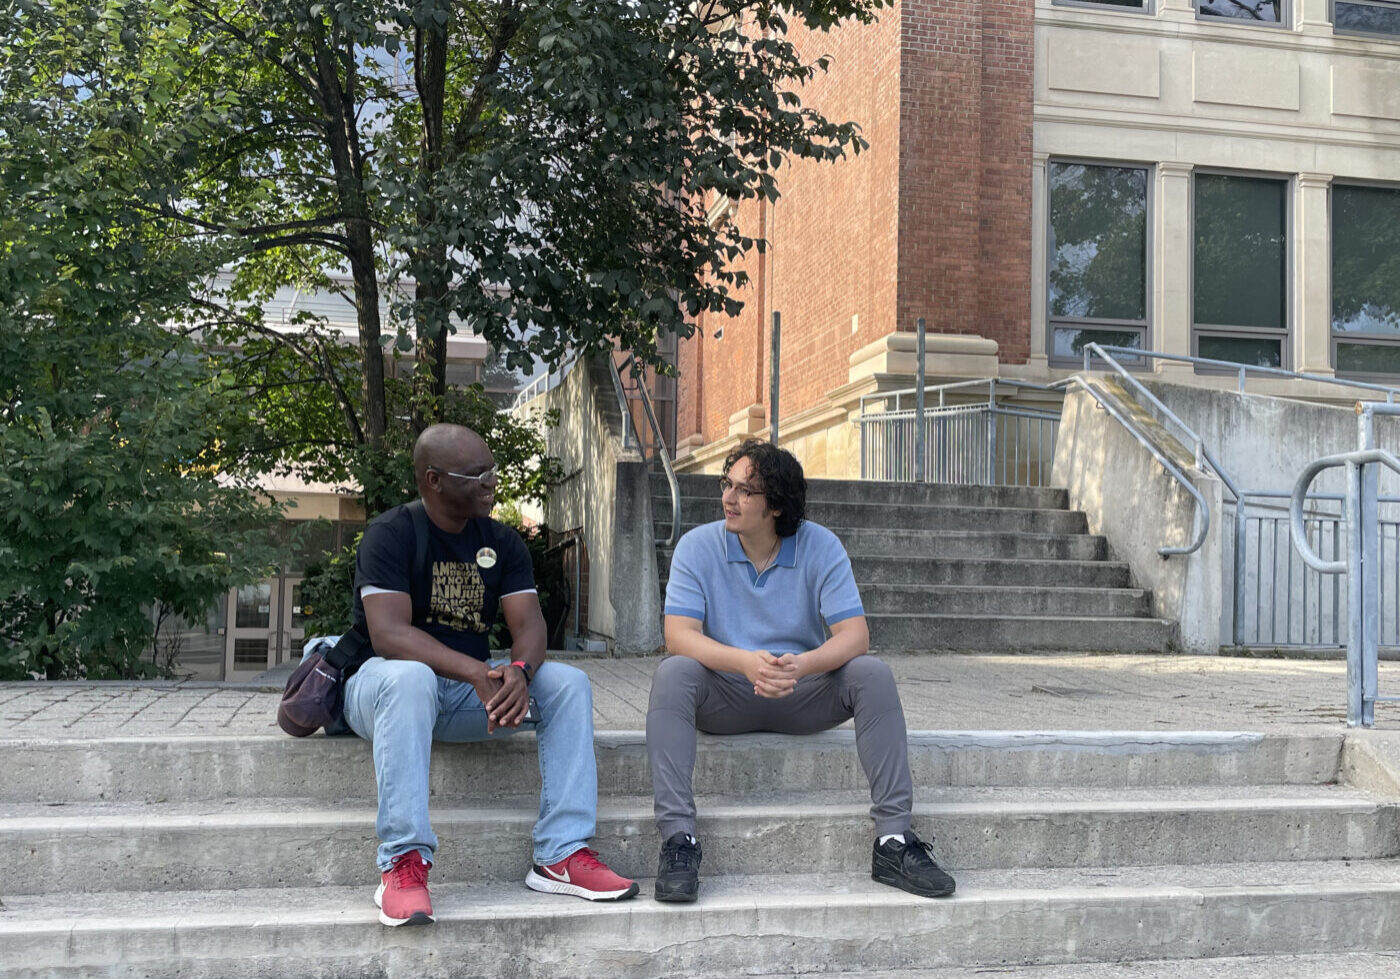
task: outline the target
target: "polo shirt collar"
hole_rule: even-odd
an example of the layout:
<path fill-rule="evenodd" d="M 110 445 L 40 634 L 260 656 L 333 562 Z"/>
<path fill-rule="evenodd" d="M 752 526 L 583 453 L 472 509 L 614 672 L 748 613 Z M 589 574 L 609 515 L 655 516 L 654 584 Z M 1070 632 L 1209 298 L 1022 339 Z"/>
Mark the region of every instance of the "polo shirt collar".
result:
<path fill-rule="evenodd" d="M 796 534 L 780 538 L 780 545 L 777 557 L 771 566 L 795 567 L 796 561 Z M 726 530 L 726 554 L 728 563 L 750 563 L 744 552 L 737 534 Z"/>

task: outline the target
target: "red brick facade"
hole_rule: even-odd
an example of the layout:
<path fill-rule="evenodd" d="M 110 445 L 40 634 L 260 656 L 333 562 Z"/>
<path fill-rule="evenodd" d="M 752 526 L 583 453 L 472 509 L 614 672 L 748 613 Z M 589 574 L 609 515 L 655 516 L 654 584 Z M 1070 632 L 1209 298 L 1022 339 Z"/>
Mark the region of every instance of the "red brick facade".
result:
<path fill-rule="evenodd" d="M 743 265 L 752 282 L 739 298 L 747 304 L 738 318 L 706 317 L 679 350 L 678 437 L 699 434 L 704 444 L 726 437 L 730 416 L 752 404 L 767 406 L 770 313 L 782 313 L 782 419 L 823 403 L 827 393 L 848 382 L 850 354 L 925 315 L 930 332 L 975 334 L 997 340 L 1002 362 L 1024 362 L 1029 354 L 1033 6 L 1016 0 L 901 0 L 870 26 L 853 25 L 794 38 L 807 60 L 831 54 L 833 67 L 803 89 L 802 98 L 832 119 L 858 121 L 870 148 L 835 165 L 801 161 L 785 166 L 780 177 L 782 196 L 775 205 L 747 203 L 737 212 L 742 228 L 771 242 L 767 254 L 751 253 Z"/>

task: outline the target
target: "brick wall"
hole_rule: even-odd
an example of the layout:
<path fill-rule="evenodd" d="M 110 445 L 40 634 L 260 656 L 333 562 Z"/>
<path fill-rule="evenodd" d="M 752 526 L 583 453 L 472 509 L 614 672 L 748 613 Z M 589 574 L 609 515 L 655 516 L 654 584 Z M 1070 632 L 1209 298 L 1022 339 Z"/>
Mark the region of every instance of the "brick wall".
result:
<path fill-rule="evenodd" d="M 771 238 L 769 254 L 751 253 L 740 266 L 751 275 L 751 287 L 736 295 L 747 304 L 737 319 L 707 316 L 679 351 L 679 436 L 700 432 L 706 443 L 725 436 L 730 415 L 751 403 L 768 404 L 768 328 L 773 308 L 782 312 L 781 416 L 785 418 L 822 402 L 825 393 L 847 382 L 850 353 L 925 315 L 931 331 L 979 334 L 999 341 L 1003 362 L 1024 362 L 1029 352 L 1030 227 L 1033 6 L 1017 0 L 900 0 L 873 25 L 846 25 L 831 33 L 802 33 L 793 38 L 807 61 L 828 53 L 833 67 L 804 88 L 802 99 L 832 119 L 857 121 L 871 147 L 834 165 L 796 160 L 780 172 L 781 199 L 773 206 L 748 201 L 737 215 L 746 232 Z"/>
<path fill-rule="evenodd" d="M 1029 355 L 1031 160 L 1033 6 L 1020 0 L 903 0 L 902 15 L 901 129 L 898 328 L 911 331 L 916 317 L 925 316 L 930 332 L 974 334 L 997 340 L 1001 362 L 1023 363 Z"/>

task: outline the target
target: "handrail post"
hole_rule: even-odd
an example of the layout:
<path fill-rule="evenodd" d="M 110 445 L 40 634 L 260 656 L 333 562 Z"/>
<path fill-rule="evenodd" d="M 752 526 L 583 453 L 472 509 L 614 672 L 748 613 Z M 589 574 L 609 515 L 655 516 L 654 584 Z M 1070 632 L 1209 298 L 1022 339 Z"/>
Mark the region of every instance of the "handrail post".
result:
<path fill-rule="evenodd" d="M 917 342 L 916 347 L 916 392 L 915 457 L 915 483 L 924 483 L 926 475 L 925 385 L 926 381 L 925 355 L 926 345 L 926 326 L 924 317 L 919 317 L 916 323 Z"/>
<path fill-rule="evenodd" d="M 1360 555 L 1360 603 L 1351 617 L 1353 622 L 1360 624 L 1358 676 L 1353 681 L 1350 649 L 1348 667 L 1349 686 L 1359 685 L 1360 726 L 1371 727 L 1374 722 L 1374 707 L 1378 685 L 1379 610 L 1379 544 L 1378 493 L 1379 464 L 1374 461 L 1357 465 L 1358 525 L 1353 537 Z M 1358 415 L 1358 448 L 1363 451 L 1375 449 L 1372 412 L 1363 409 Z M 1349 696 L 1349 724 L 1351 702 Z"/>
<path fill-rule="evenodd" d="M 780 340 L 781 312 L 773 311 L 772 318 L 770 364 L 770 442 L 777 446 L 779 439 L 779 413 L 780 355 L 781 344 Z"/>
<path fill-rule="evenodd" d="M 1234 562 L 1234 590 L 1232 638 L 1235 645 L 1243 645 L 1243 623 L 1246 602 L 1245 581 L 1247 562 L 1247 517 L 1244 496 L 1236 497 Z"/>

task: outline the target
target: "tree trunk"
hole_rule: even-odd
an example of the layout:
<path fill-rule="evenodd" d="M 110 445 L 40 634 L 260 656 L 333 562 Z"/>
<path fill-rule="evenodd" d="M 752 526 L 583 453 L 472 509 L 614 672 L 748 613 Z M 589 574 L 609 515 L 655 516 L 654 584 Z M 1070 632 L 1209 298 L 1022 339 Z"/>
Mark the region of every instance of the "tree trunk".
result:
<path fill-rule="evenodd" d="M 445 304 L 448 293 L 446 244 L 439 239 L 414 254 L 416 356 L 411 417 L 415 434 L 443 418 L 449 316 Z M 448 34 L 444 28 L 420 29 L 415 35 L 415 82 L 422 114 L 419 172 L 420 189 L 417 219 L 420 228 L 430 231 L 439 223 L 439 210 L 431 184 L 443 165 L 445 92 Z"/>
<path fill-rule="evenodd" d="M 315 84 L 326 112 L 325 127 L 333 165 L 338 201 L 344 216 L 348 256 L 354 289 L 362 370 L 363 420 L 363 442 L 377 457 L 384 449 L 387 426 L 378 285 L 370 209 L 364 186 L 364 162 L 358 133 L 354 92 L 354 46 L 347 41 L 344 53 L 329 44 L 317 47 Z M 388 502 L 374 484 L 366 487 L 365 506 L 370 514 L 384 510 Z M 339 68 L 349 65 L 343 84 Z"/>

